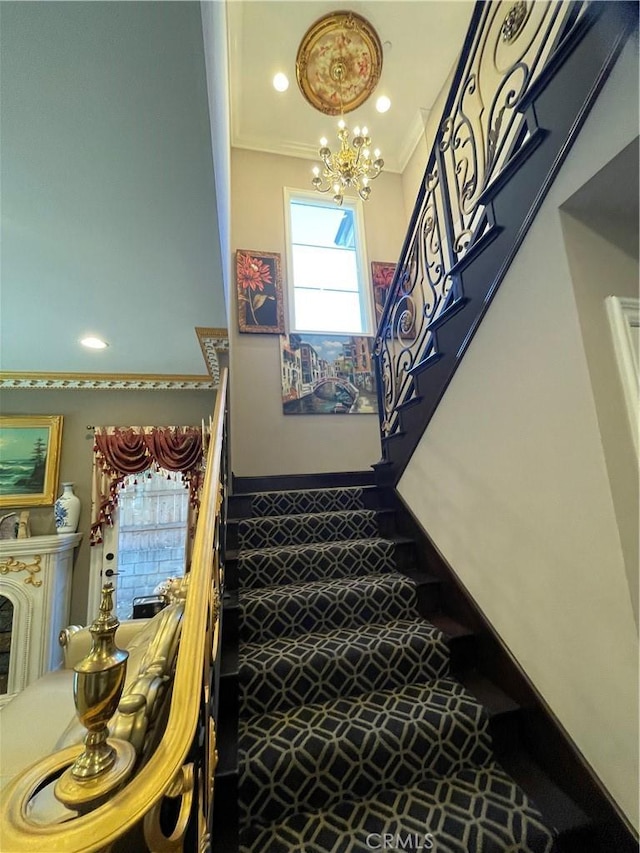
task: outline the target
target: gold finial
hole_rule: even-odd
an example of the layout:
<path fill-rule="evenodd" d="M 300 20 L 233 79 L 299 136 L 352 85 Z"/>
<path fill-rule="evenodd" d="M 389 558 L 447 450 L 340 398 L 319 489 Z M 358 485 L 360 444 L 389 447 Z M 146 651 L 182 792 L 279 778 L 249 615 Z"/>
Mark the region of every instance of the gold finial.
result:
<path fill-rule="evenodd" d="M 89 730 L 85 740 L 85 750 L 76 760 L 71 769 L 72 776 L 77 779 L 87 779 L 100 775 L 112 766 L 116 757 L 115 749 L 107 743 L 108 732 L 107 723 L 116 711 L 124 685 L 128 652 L 117 647 L 115 643 L 115 633 L 120 621 L 113 614 L 113 585 L 108 583 L 103 586 L 98 618 L 89 628 L 92 635 L 92 648 L 88 655 L 74 667 L 74 700 L 80 722 Z"/>

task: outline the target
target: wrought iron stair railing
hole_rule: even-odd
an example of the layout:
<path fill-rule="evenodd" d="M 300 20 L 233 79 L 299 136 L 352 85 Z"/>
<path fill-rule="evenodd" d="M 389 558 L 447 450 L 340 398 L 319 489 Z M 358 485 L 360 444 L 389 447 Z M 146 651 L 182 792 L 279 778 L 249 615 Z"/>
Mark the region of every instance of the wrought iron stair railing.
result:
<path fill-rule="evenodd" d="M 397 482 L 432 415 L 591 106 L 637 20 L 637 3 L 523 0 L 500 2 L 480 0 L 476 5 L 420 190 L 377 334 L 375 349 L 383 454 L 376 467 L 381 482 Z"/>

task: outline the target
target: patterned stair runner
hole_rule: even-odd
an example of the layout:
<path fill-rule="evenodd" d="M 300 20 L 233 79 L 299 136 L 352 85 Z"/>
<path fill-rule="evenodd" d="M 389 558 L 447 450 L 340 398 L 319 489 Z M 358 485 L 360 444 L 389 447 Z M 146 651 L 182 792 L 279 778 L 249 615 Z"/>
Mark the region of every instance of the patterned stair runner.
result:
<path fill-rule="evenodd" d="M 444 853 L 551 853 L 554 838 L 529 799 L 494 761 L 486 713 L 474 696 L 450 676 L 447 638 L 417 613 L 415 584 L 395 570 L 395 545 L 381 536 L 367 489 L 344 488 L 260 493 L 251 498 L 251 517 L 238 521 L 240 597 L 240 672 L 239 775 L 240 849 L 243 853 L 344 853 L 376 849 L 433 850 Z"/>

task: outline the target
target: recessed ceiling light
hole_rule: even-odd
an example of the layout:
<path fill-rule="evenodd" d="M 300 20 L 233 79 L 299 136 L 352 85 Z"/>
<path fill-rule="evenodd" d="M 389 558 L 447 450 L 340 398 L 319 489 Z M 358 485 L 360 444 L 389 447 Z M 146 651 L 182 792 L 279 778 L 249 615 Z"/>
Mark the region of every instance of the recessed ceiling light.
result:
<path fill-rule="evenodd" d="M 391 103 L 390 99 L 385 95 L 378 97 L 376 104 L 376 110 L 380 113 L 385 113 L 390 109 Z"/>
<path fill-rule="evenodd" d="M 88 348 L 95 349 L 103 349 L 109 346 L 107 343 L 101 339 L 93 336 L 88 336 L 80 340 L 80 343 L 84 346 Z"/>
<path fill-rule="evenodd" d="M 274 76 L 273 81 L 273 85 L 275 89 L 279 92 L 283 92 L 287 90 L 289 86 L 289 81 L 287 77 L 284 73 L 280 72 Z"/>

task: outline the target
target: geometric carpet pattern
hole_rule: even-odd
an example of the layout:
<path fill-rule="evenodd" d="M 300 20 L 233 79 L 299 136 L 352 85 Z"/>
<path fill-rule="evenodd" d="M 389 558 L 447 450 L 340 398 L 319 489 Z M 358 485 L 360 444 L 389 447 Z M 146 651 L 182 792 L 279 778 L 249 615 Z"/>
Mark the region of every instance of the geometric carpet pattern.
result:
<path fill-rule="evenodd" d="M 403 619 L 387 623 L 383 626 L 368 624 L 355 628 L 338 629 L 328 633 L 310 633 L 300 637 L 284 637 L 264 642 L 244 644 L 240 654 L 240 700 L 246 715 L 283 711 L 306 704 L 315 704 L 376 690 L 390 690 L 400 688 L 408 683 L 421 683 L 447 676 L 449 668 L 449 653 L 442 632 L 422 620 Z"/>
<path fill-rule="evenodd" d="M 305 490 L 293 492 L 281 491 L 257 493 L 253 495 L 251 506 L 251 515 L 255 517 L 276 516 L 346 510 L 362 508 L 363 489 L 359 487 L 349 487 L 345 488 Z"/>
<path fill-rule="evenodd" d="M 317 705 L 306 705 L 289 712 L 268 714 L 243 719 L 240 724 L 240 736 L 243 742 L 241 799 L 243 812 L 240 819 L 275 820 L 291 813 L 329 806 L 353 795 L 365 796 L 378 793 L 386 788 L 397 789 L 418 784 L 424 778 L 441 778 L 459 771 L 469 764 L 483 766 L 491 760 L 492 751 L 484 709 L 458 682 L 442 678 L 429 685 L 409 685 L 394 691 L 379 691 Z"/>
<path fill-rule="evenodd" d="M 529 799 L 494 761 L 486 712 L 476 698 L 449 674 L 449 653 L 446 636 L 417 613 L 415 583 L 396 571 L 394 543 L 380 535 L 376 511 L 364 508 L 365 490 L 356 488 L 257 493 L 251 498 L 251 517 L 238 521 L 238 550 L 240 659 L 239 783 L 240 849 L 243 853 L 355 853 L 378 849 L 451 853 L 551 853 L 554 837 Z"/>
<path fill-rule="evenodd" d="M 238 526 L 239 548 L 244 549 L 263 548 L 276 545 L 299 544 L 324 541 L 338 541 L 353 538 L 367 538 L 379 535 L 375 510 L 346 510 L 308 514 L 300 514 L 247 519 L 240 522 Z"/>
<path fill-rule="evenodd" d="M 249 590 L 240 596 L 240 625 L 241 639 L 250 642 L 263 642 L 271 638 L 285 636 L 297 636 L 307 633 L 359 625 L 400 618 L 414 611 L 416 594 L 414 583 L 396 572 L 377 575 L 370 575 L 351 578 L 309 582 L 303 586 L 295 584 Z"/>
<path fill-rule="evenodd" d="M 368 538 L 336 542 L 281 546 L 241 551 L 238 558 L 239 581 L 244 589 L 261 588 L 266 586 L 370 574 L 395 569 L 395 543 L 381 538 Z"/>
<path fill-rule="evenodd" d="M 387 843 L 387 848 L 418 853 L 427 850 L 448 853 L 551 853 L 552 841 L 549 831 L 521 790 L 497 764 L 491 764 L 479 769 L 465 769 L 444 779 L 423 781 L 420 785 L 397 790 L 387 789 L 376 796 L 360 800 L 346 799 L 330 810 L 322 809 L 294 814 L 265 826 L 254 824 L 244 835 L 239 853 L 262 851 L 274 853 L 369 853 Z"/>

